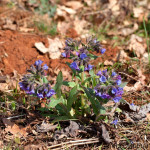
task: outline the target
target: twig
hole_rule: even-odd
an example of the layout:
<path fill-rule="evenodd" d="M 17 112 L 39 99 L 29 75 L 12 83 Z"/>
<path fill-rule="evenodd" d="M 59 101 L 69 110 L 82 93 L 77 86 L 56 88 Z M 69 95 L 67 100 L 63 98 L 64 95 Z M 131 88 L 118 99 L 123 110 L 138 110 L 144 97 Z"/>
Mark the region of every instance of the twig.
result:
<path fill-rule="evenodd" d="M 24 115 L 20 115 L 16 116 L 8 117 L 7 119 L 20 118 L 18 117 L 26 116 Z"/>
<path fill-rule="evenodd" d="M 85 139 L 73 141 L 71 141 L 63 143 L 50 146 L 49 146 L 46 148 L 58 150 L 61 149 L 62 150 L 62 149 L 74 146 L 82 145 L 87 144 L 98 143 L 99 141 L 99 139 L 97 138 L 92 139 L 94 138 L 90 139 Z"/>

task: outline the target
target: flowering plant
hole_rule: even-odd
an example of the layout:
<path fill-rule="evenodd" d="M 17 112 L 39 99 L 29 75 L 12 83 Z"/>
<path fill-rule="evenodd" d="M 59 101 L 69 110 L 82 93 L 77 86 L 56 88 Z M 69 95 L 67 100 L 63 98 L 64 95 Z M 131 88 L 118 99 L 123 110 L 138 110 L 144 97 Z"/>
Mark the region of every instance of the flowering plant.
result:
<path fill-rule="evenodd" d="M 116 73 L 109 70 L 98 71 L 96 75 L 93 70 L 94 66 L 90 64 L 90 59 L 95 59 L 101 56 L 96 56 L 89 52 L 94 51 L 103 54 L 106 50 L 100 44 L 98 40 L 90 37 L 87 40 L 85 44 L 80 41 L 77 41 L 70 38 L 65 41 L 66 45 L 62 54 L 63 57 L 72 59 L 73 63 L 67 63 L 71 69 L 73 73 L 72 80 L 70 81 L 63 81 L 63 75 L 61 71 L 59 73 L 57 77 L 55 86 L 52 89 L 49 82 L 46 78 L 45 71 L 49 68 L 46 64 L 42 66 L 43 61 L 39 60 L 34 63 L 29 70 L 26 70 L 30 73 L 23 76 L 22 82 L 19 83 L 21 89 L 25 90 L 27 94 L 36 96 L 42 99 L 44 98 L 48 100 L 47 107 L 51 113 L 49 115 L 56 120 L 77 119 L 75 118 L 83 117 L 89 115 L 93 115 L 93 112 L 96 117 L 100 115 L 105 113 L 105 108 L 102 106 L 110 100 L 112 100 L 116 103 L 119 102 L 122 98 L 123 91 L 123 87 L 121 79 L 121 76 Z M 62 90 L 61 86 L 68 86 L 70 91 Z M 88 71 L 89 75 L 84 73 Z"/>
<path fill-rule="evenodd" d="M 22 82 L 19 82 L 20 88 L 26 92 L 27 94 L 39 97 L 40 98 L 45 98 L 49 99 L 51 97 L 55 94 L 55 92 L 51 87 L 47 79 L 46 78 L 45 73 L 44 71 L 48 69 L 48 66 L 45 64 L 42 66 L 43 61 L 39 60 L 35 62 L 35 64 L 31 66 L 29 70 L 26 70 L 30 73 L 23 76 L 25 77 L 22 78 Z"/>

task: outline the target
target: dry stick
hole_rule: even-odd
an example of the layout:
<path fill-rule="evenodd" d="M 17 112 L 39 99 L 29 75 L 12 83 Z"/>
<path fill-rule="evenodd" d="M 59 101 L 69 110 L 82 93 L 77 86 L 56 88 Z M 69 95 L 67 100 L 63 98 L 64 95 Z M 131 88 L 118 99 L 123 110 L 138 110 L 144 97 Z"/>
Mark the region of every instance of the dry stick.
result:
<path fill-rule="evenodd" d="M 140 81 L 129 75 L 123 72 L 118 72 L 121 74 L 123 74 L 129 77 L 134 80 L 141 83 L 142 85 L 144 87 L 150 88 L 149 86 L 143 85 L 144 84 L 140 82 L 142 81 Z"/>
<path fill-rule="evenodd" d="M 86 139 L 73 141 L 66 142 L 61 144 L 57 144 L 52 146 L 46 147 L 51 149 L 54 148 L 56 149 L 54 150 L 58 150 L 54 147 L 57 147 L 62 146 L 62 147 L 66 146 L 67 144 L 67 147 L 70 146 L 68 147 L 74 146 L 87 144 L 98 143 L 99 141 L 99 139 L 98 138 L 92 139 L 94 138 L 90 139 Z M 67 143 L 68 144 L 69 144 L 68 146 Z M 85 143 L 82 143 L 83 142 Z"/>
<path fill-rule="evenodd" d="M 105 10 L 101 11 L 91 12 L 83 14 L 83 16 L 92 15 L 98 14 L 101 13 L 105 13 L 109 10 Z"/>

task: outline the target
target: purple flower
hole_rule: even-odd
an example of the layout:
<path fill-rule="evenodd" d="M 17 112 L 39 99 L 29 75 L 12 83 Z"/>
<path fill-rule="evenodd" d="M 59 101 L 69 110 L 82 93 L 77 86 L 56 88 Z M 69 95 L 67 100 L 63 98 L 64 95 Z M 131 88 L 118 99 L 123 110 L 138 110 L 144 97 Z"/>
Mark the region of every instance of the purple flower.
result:
<path fill-rule="evenodd" d="M 48 68 L 47 64 L 44 64 L 43 67 L 44 70 L 48 70 Z"/>
<path fill-rule="evenodd" d="M 92 70 L 94 65 L 92 65 L 88 64 L 88 67 L 84 67 L 86 68 L 83 70 L 88 71 Z"/>
<path fill-rule="evenodd" d="M 122 97 L 114 97 L 113 100 L 115 103 L 118 103 Z"/>
<path fill-rule="evenodd" d="M 112 124 L 117 125 L 118 121 L 116 118 L 112 123 Z"/>
<path fill-rule="evenodd" d="M 106 50 L 107 49 L 103 48 L 100 50 L 102 55 L 103 54 L 104 54 Z"/>
<path fill-rule="evenodd" d="M 40 65 L 44 62 L 40 60 L 39 60 L 38 59 L 35 63 L 36 66 Z"/>
<path fill-rule="evenodd" d="M 76 62 L 72 62 L 74 63 L 71 63 L 70 67 L 73 69 L 78 70 L 80 70 Z"/>
<path fill-rule="evenodd" d="M 101 97 L 102 96 L 101 92 L 97 92 L 99 93 L 96 93 L 96 97 L 97 96 Z"/>
<path fill-rule="evenodd" d="M 86 58 L 88 56 L 84 53 L 83 52 L 80 56 L 81 61 L 82 60 Z"/>
<path fill-rule="evenodd" d="M 54 90 L 52 88 L 51 90 L 47 92 L 46 97 L 49 98 L 55 94 L 56 94 Z"/>
<path fill-rule="evenodd" d="M 103 93 L 100 97 L 104 99 L 110 99 L 111 97 L 111 96 L 105 93 Z"/>
<path fill-rule="evenodd" d="M 102 82 L 106 82 L 106 77 L 104 76 L 102 76 L 98 79 Z"/>
<path fill-rule="evenodd" d="M 76 52 L 76 55 L 79 56 L 79 52 Z"/>
<path fill-rule="evenodd" d="M 112 77 L 116 76 L 117 75 L 116 72 L 112 72 Z"/>
<path fill-rule="evenodd" d="M 121 80 L 121 76 L 119 74 L 116 78 L 116 79 Z"/>
<path fill-rule="evenodd" d="M 102 74 L 102 72 L 101 71 L 97 71 L 99 72 L 95 75 L 101 76 Z"/>
<path fill-rule="evenodd" d="M 134 106 L 134 103 L 129 104 L 132 106 Z"/>
<path fill-rule="evenodd" d="M 66 58 L 67 56 L 65 52 L 61 54 L 62 56 Z"/>
<path fill-rule="evenodd" d="M 119 85 L 121 84 L 121 80 L 116 80 L 116 84 Z"/>
<path fill-rule="evenodd" d="M 113 88 L 111 92 L 113 93 L 111 94 L 115 94 L 119 91 L 115 88 Z"/>

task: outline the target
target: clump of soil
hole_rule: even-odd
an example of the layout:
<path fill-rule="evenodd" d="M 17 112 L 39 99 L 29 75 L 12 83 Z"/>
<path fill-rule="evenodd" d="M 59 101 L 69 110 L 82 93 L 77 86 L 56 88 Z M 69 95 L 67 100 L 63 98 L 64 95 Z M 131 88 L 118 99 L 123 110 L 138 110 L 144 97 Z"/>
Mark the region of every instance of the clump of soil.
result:
<path fill-rule="evenodd" d="M 16 70 L 19 74 L 23 74 L 26 73 L 26 69 L 30 67 L 30 65 L 34 63 L 35 61 L 40 59 L 41 60 L 48 65 L 51 69 L 51 70 L 60 69 L 68 69 L 68 66 L 64 63 L 68 62 L 72 62 L 70 60 L 66 59 L 49 59 L 48 55 L 40 53 L 35 47 L 34 44 L 37 42 L 43 42 L 48 48 L 48 43 L 47 38 L 46 36 L 34 35 L 30 34 L 26 34 L 20 33 L 16 31 L 12 31 L 8 30 L 4 31 L 0 30 L 0 70 L 3 75 L 13 75 L 14 70 Z M 106 48 L 107 50 L 103 58 L 101 57 L 92 62 L 95 65 L 106 60 L 114 60 L 114 57 L 116 57 L 117 49 L 114 49 Z M 100 55 L 102 54 L 96 53 L 96 55 Z"/>

